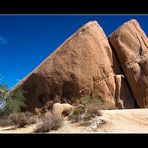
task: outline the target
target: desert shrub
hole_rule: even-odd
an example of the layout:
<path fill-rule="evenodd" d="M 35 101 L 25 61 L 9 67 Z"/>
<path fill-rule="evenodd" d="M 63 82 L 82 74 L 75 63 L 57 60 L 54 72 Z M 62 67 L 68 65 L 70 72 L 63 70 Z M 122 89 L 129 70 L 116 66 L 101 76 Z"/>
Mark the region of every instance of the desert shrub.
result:
<path fill-rule="evenodd" d="M 3 109 L 0 109 L 0 119 L 3 119 L 6 113 L 5 113 Z"/>
<path fill-rule="evenodd" d="M 79 106 L 75 108 L 72 114 L 71 114 L 67 117 L 73 122 L 77 122 L 81 121 L 82 117 L 85 113 L 85 108 L 83 107 L 79 107 Z"/>
<path fill-rule="evenodd" d="M 8 90 L 7 86 L 5 85 L 0 85 L 0 118 L 3 118 L 7 116 L 7 118 L 10 114 L 14 113 L 18 113 L 22 111 L 21 110 L 24 106 L 25 108 L 25 100 L 26 100 L 24 96 L 24 92 L 25 93 L 22 89 L 17 89 L 14 91 L 10 93 Z"/>
<path fill-rule="evenodd" d="M 12 125 L 19 127 L 24 127 L 28 125 L 35 124 L 36 122 L 36 118 L 34 116 L 33 117 L 31 113 L 25 112 L 24 113 L 12 114 L 10 115 L 8 119 L 11 121 Z"/>
<path fill-rule="evenodd" d="M 57 116 L 49 112 L 47 112 L 43 118 L 42 118 L 40 123 L 36 125 L 35 133 L 39 133 L 48 132 L 52 130 L 56 130 L 62 126 L 63 124 L 63 118 L 59 116 Z"/>
<path fill-rule="evenodd" d="M 100 116 L 102 115 L 100 110 L 103 109 L 104 105 L 106 108 L 106 104 L 104 103 L 106 103 L 97 92 L 95 95 L 96 96 L 91 96 L 87 95 L 82 97 L 83 98 L 78 99 L 81 101 L 79 101 L 82 105 L 81 107 L 77 106 L 74 110 L 72 115 L 69 116 L 69 119 L 73 122 L 77 122 L 82 121 L 86 122 L 87 125 L 89 121 L 90 120 L 94 117 L 96 116 Z"/>
<path fill-rule="evenodd" d="M 101 116 L 101 112 L 99 110 L 97 105 L 95 104 L 90 104 L 88 105 L 87 106 L 87 112 L 88 114 L 92 114 L 96 115 Z"/>
<path fill-rule="evenodd" d="M 14 126 L 19 128 L 20 127 L 24 127 L 31 124 L 35 124 L 37 122 L 37 118 L 36 116 L 32 116 L 32 114 L 27 112 L 23 112 L 25 113 L 19 113 L 15 114 L 15 113 L 8 115 L 10 116 L 5 116 L 2 118 L 0 118 L 0 126 L 4 126 L 2 127 L 9 126 Z"/>
<path fill-rule="evenodd" d="M 10 120 L 13 126 L 14 125 L 19 127 L 23 127 L 27 122 L 27 120 L 25 116 L 21 114 L 10 114 L 10 117 L 9 115 L 8 120 Z"/>
<path fill-rule="evenodd" d="M 11 120 L 8 118 L 0 118 L 0 126 L 4 127 L 8 126 L 12 126 L 13 125 L 12 120 Z"/>
<path fill-rule="evenodd" d="M 10 92 L 9 93 L 7 86 L 5 85 L 0 85 L 0 106 L 1 104 L 0 113 L 0 126 L 11 126 L 13 125 L 19 127 L 24 127 L 24 126 L 32 124 L 36 122 L 35 120 L 35 116 L 31 115 L 33 114 L 29 112 L 21 112 L 21 109 L 26 106 L 25 105 L 26 98 L 25 100 L 24 94 L 25 92 L 21 89 L 20 88 L 15 90 L 16 91 Z"/>
<path fill-rule="evenodd" d="M 4 110 L 5 105 L 6 95 L 8 91 L 7 86 L 5 85 L 0 84 L 0 118 L 2 118 L 5 113 Z"/>
<path fill-rule="evenodd" d="M 71 115 L 70 114 L 68 118 L 73 122 L 81 122 L 79 121 L 89 122 L 89 119 L 90 121 L 93 117 L 97 116 L 101 116 L 102 115 L 100 111 L 99 112 L 98 108 L 94 108 L 93 106 L 91 107 L 85 108 L 87 107 L 83 108 L 79 108 L 79 107 L 74 109 L 73 113 Z"/>
<path fill-rule="evenodd" d="M 11 113 L 16 113 L 21 112 L 21 108 L 25 107 L 25 100 L 26 100 L 24 96 L 24 92 L 25 93 L 22 89 L 16 89 L 15 91 L 8 94 L 7 97 L 5 105 L 5 108 L 6 112 Z"/>

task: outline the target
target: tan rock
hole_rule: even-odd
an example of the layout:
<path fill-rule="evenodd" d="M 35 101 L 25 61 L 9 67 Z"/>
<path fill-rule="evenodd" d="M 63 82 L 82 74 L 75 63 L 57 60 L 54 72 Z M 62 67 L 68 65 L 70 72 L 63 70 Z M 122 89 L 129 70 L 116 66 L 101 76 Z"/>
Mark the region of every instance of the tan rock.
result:
<path fill-rule="evenodd" d="M 60 104 L 62 103 L 56 103 L 54 104 L 53 105 L 53 112 L 52 110 L 53 114 L 54 114 L 58 116 L 62 116 L 62 114 L 68 115 L 72 113 L 74 108 L 72 105 L 65 103 Z"/>
<path fill-rule="evenodd" d="M 34 70 L 19 83 L 12 91 L 17 88 L 22 87 L 23 90 L 27 92 L 26 96 L 27 98 L 27 109 L 30 110 L 34 109 L 36 107 L 40 107 L 44 106 L 45 102 L 49 100 L 53 100 L 58 95 L 62 102 L 64 100 L 68 100 L 67 103 L 72 103 L 76 99 L 86 94 L 94 94 L 94 96 L 97 91 L 111 106 L 115 106 L 115 100 L 116 84 L 114 76 L 117 74 L 123 74 L 117 60 L 116 56 L 109 45 L 108 40 L 103 30 L 96 21 L 92 21 L 83 26 L 70 37 L 57 49 L 49 56 Z M 133 99 L 132 98 L 130 91 L 126 91 L 129 93 L 121 93 L 120 98 L 127 98 L 128 95 L 128 101 Z M 129 106 L 127 106 L 134 109 L 134 102 L 130 101 Z M 123 92 L 124 87 L 121 87 L 121 92 Z M 125 86 L 128 90 L 128 87 L 125 82 Z M 125 104 L 125 108 L 127 107 Z"/>
<path fill-rule="evenodd" d="M 148 107 L 148 39 L 146 35 L 136 20 L 132 20 L 125 23 L 109 36 L 109 40 L 111 44 L 116 52 L 119 60 L 129 84 L 133 94 L 139 107 Z"/>

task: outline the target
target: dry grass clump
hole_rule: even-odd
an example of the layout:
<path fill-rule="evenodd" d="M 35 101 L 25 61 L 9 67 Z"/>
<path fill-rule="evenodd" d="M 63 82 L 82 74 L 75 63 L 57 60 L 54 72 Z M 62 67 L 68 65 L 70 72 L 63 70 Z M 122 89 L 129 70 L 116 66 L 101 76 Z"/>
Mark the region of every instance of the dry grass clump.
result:
<path fill-rule="evenodd" d="M 40 123 L 36 125 L 35 133 L 41 133 L 48 132 L 52 130 L 56 130 L 62 126 L 63 124 L 63 118 L 59 116 L 57 116 L 49 112 L 47 112 L 43 118 L 42 118 Z"/>
<path fill-rule="evenodd" d="M 86 97 L 85 100 L 86 98 L 85 102 L 83 99 L 84 103 L 83 101 L 81 106 L 78 105 L 75 109 L 74 108 L 73 114 L 70 115 L 69 118 L 72 122 L 78 122 L 82 121 L 87 122 L 97 115 L 97 116 L 101 116 L 101 111 L 100 113 L 98 104 L 100 103 L 95 103 L 98 101 L 91 100 L 91 98 Z"/>
<path fill-rule="evenodd" d="M 22 127 L 29 126 L 27 125 L 35 124 L 36 123 L 36 119 L 35 116 L 30 115 L 32 114 L 26 113 L 21 113 L 17 114 L 12 114 L 9 116 L 9 120 L 13 123 L 11 124 L 19 128 Z"/>
<path fill-rule="evenodd" d="M 16 113 L 10 114 L 7 118 L 7 116 L 3 118 L 0 119 L 0 126 L 6 127 L 7 126 L 14 126 L 18 128 L 27 126 L 28 125 L 35 124 L 36 122 L 36 117 L 32 115 L 32 114 L 28 112 L 23 112 L 25 113 L 21 112 L 23 113 Z"/>

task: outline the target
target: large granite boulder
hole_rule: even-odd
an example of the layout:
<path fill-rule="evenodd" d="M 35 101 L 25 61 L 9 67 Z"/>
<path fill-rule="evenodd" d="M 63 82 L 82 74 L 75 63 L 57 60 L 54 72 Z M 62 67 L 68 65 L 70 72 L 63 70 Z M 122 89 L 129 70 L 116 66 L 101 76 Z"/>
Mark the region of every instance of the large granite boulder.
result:
<path fill-rule="evenodd" d="M 146 35 L 136 20 L 132 20 L 125 23 L 109 36 L 109 40 L 113 48 L 116 52 L 122 68 L 127 79 L 135 99 L 136 99 L 137 105 L 140 107 L 148 107 L 148 39 Z"/>
<path fill-rule="evenodd" d="M 125 78 L 116 82 L 116 75 L 121 75 L 123 74 L 120 66 L 117 60 L 116 56 L 109 45 L 107 37 L 102 29 L 96 21 L 92 21 L 83 26 L 70 37 L 57 49 L 48 57 L 34 70 L 12 89 L 21 88 L 28 93 L 26 94 L 27 100 L 27 109 L 32 110 L 36 107 L 40 107 L 44 106 L 45 102 L 49 100 L 53 100 L 57 95 L 60 96 L 61 100 L 68 100 L 68 103 L 72 103 L 76 99 L 85 95 L 95 95 L 97 92 L 104 99 L 113 107 L 117 106 L 116 105 L 116 100 L 122 99 L 124 108 L 133 108 L 135 107 L 133 99 Z M 117 85 L 116 83 L 121 83 Z"/>

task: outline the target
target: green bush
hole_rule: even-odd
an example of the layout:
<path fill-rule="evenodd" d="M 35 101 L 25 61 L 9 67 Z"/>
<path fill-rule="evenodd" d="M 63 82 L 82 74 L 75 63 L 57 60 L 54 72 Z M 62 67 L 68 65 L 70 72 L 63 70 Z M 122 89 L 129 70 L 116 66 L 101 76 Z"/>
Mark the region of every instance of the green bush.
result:
<path fill-rule="evenodd" d="M 7 95 L 6 103 L 5 106 L 5 110 L 10 113 L 16 113 L 21 112 L 21 108 L 27 106 L 25 104 L 25 100 L 26 100 L 24 96 L 24 91 L 21 89 L 16 89 L 15 91 Z"/>
<path fill-rule="evenodd" d="M 21 112 L 21 110 L 24 106 L 25 108 L 25 100 L 26 100 L 24 96 L 24 92 L 25 93 L 22 89 L 16 89 L 15 91 L 11 92 L 9 92 L 7 86 L 5 85 L 0 85 L 0 107 L 1 105 L 0 110 L 0 118 L 2 118 L 6 116 L 8 116 L 13 113 L 17 113 Z"/>
<path fill-rule="evenodd" d="M 82 115 L 85 114 L 85 108 L 83 107 L 79 107 L 79 106 L 75 108 L 72 114 L 71 114 L 67 117 L 73 122 L 78 122 L 82 120 Z"/>
<path fill-rule="evenodd" d="M 4 85 L 0 84 L 0 102 L 1 110 L 4 106 L 4 104 L 6 99 L 6 95 L 8 91 L 8 89 L 7 85 Z"/>
<path fill-rule="evenodd" d="M 87 95 L 82 97 L 79 99 L 82 105 L 83 104 L 86 108 L 90 108 L 94 110 L 96 110 L 93 108 L 99 109 L 97 110 L 101 110 L 106 109 L 104 110 L 108 109 L 106 110 L 110 109 L 114 109 L 115 107 L 109 102 L 104 98 L 103 99 L 102 95 L 97 91 L 96 90 L 92 96 Z"/>
<path fill-rule="evenodd" d="M 91 96 L 87 95 L 82 97 L 83 98 L 79 98 L 79 102 L 83 105 L 81 106 L 78 105 L 75 109 L 74 108 L 73 114 L 69 116 L 69 119 L 73 122 L 78 122 L 80 121 L 89 122 L 89 119 L 90 121 L 93 117 L 97 116 L 101 116 L 102 115 L 100 111 L 102 109 L 105 107 L 106 107 L 106 101 L 104 101 L 99 94 L 100 93 L 95 93 L 95 96 Z"/>
<path fill-rule="evenodd" d="M 25 92 L 21 89 L 20 88 L 15 90 L 11 92 L 8 91 L 8 87 L 5 85 L 0 85 L 0 106 L 1 104 L 0 112 L 0 126 L 11 126 L 24 127 L 24 126 L 36 123 L 36 121 L 37 117 L 33 116 L 33 114 L 29 112 L 21 112 L 22 108 L 26 106 L 25 104 L 26 98 L 25 100 L 24 94 Z"/>

